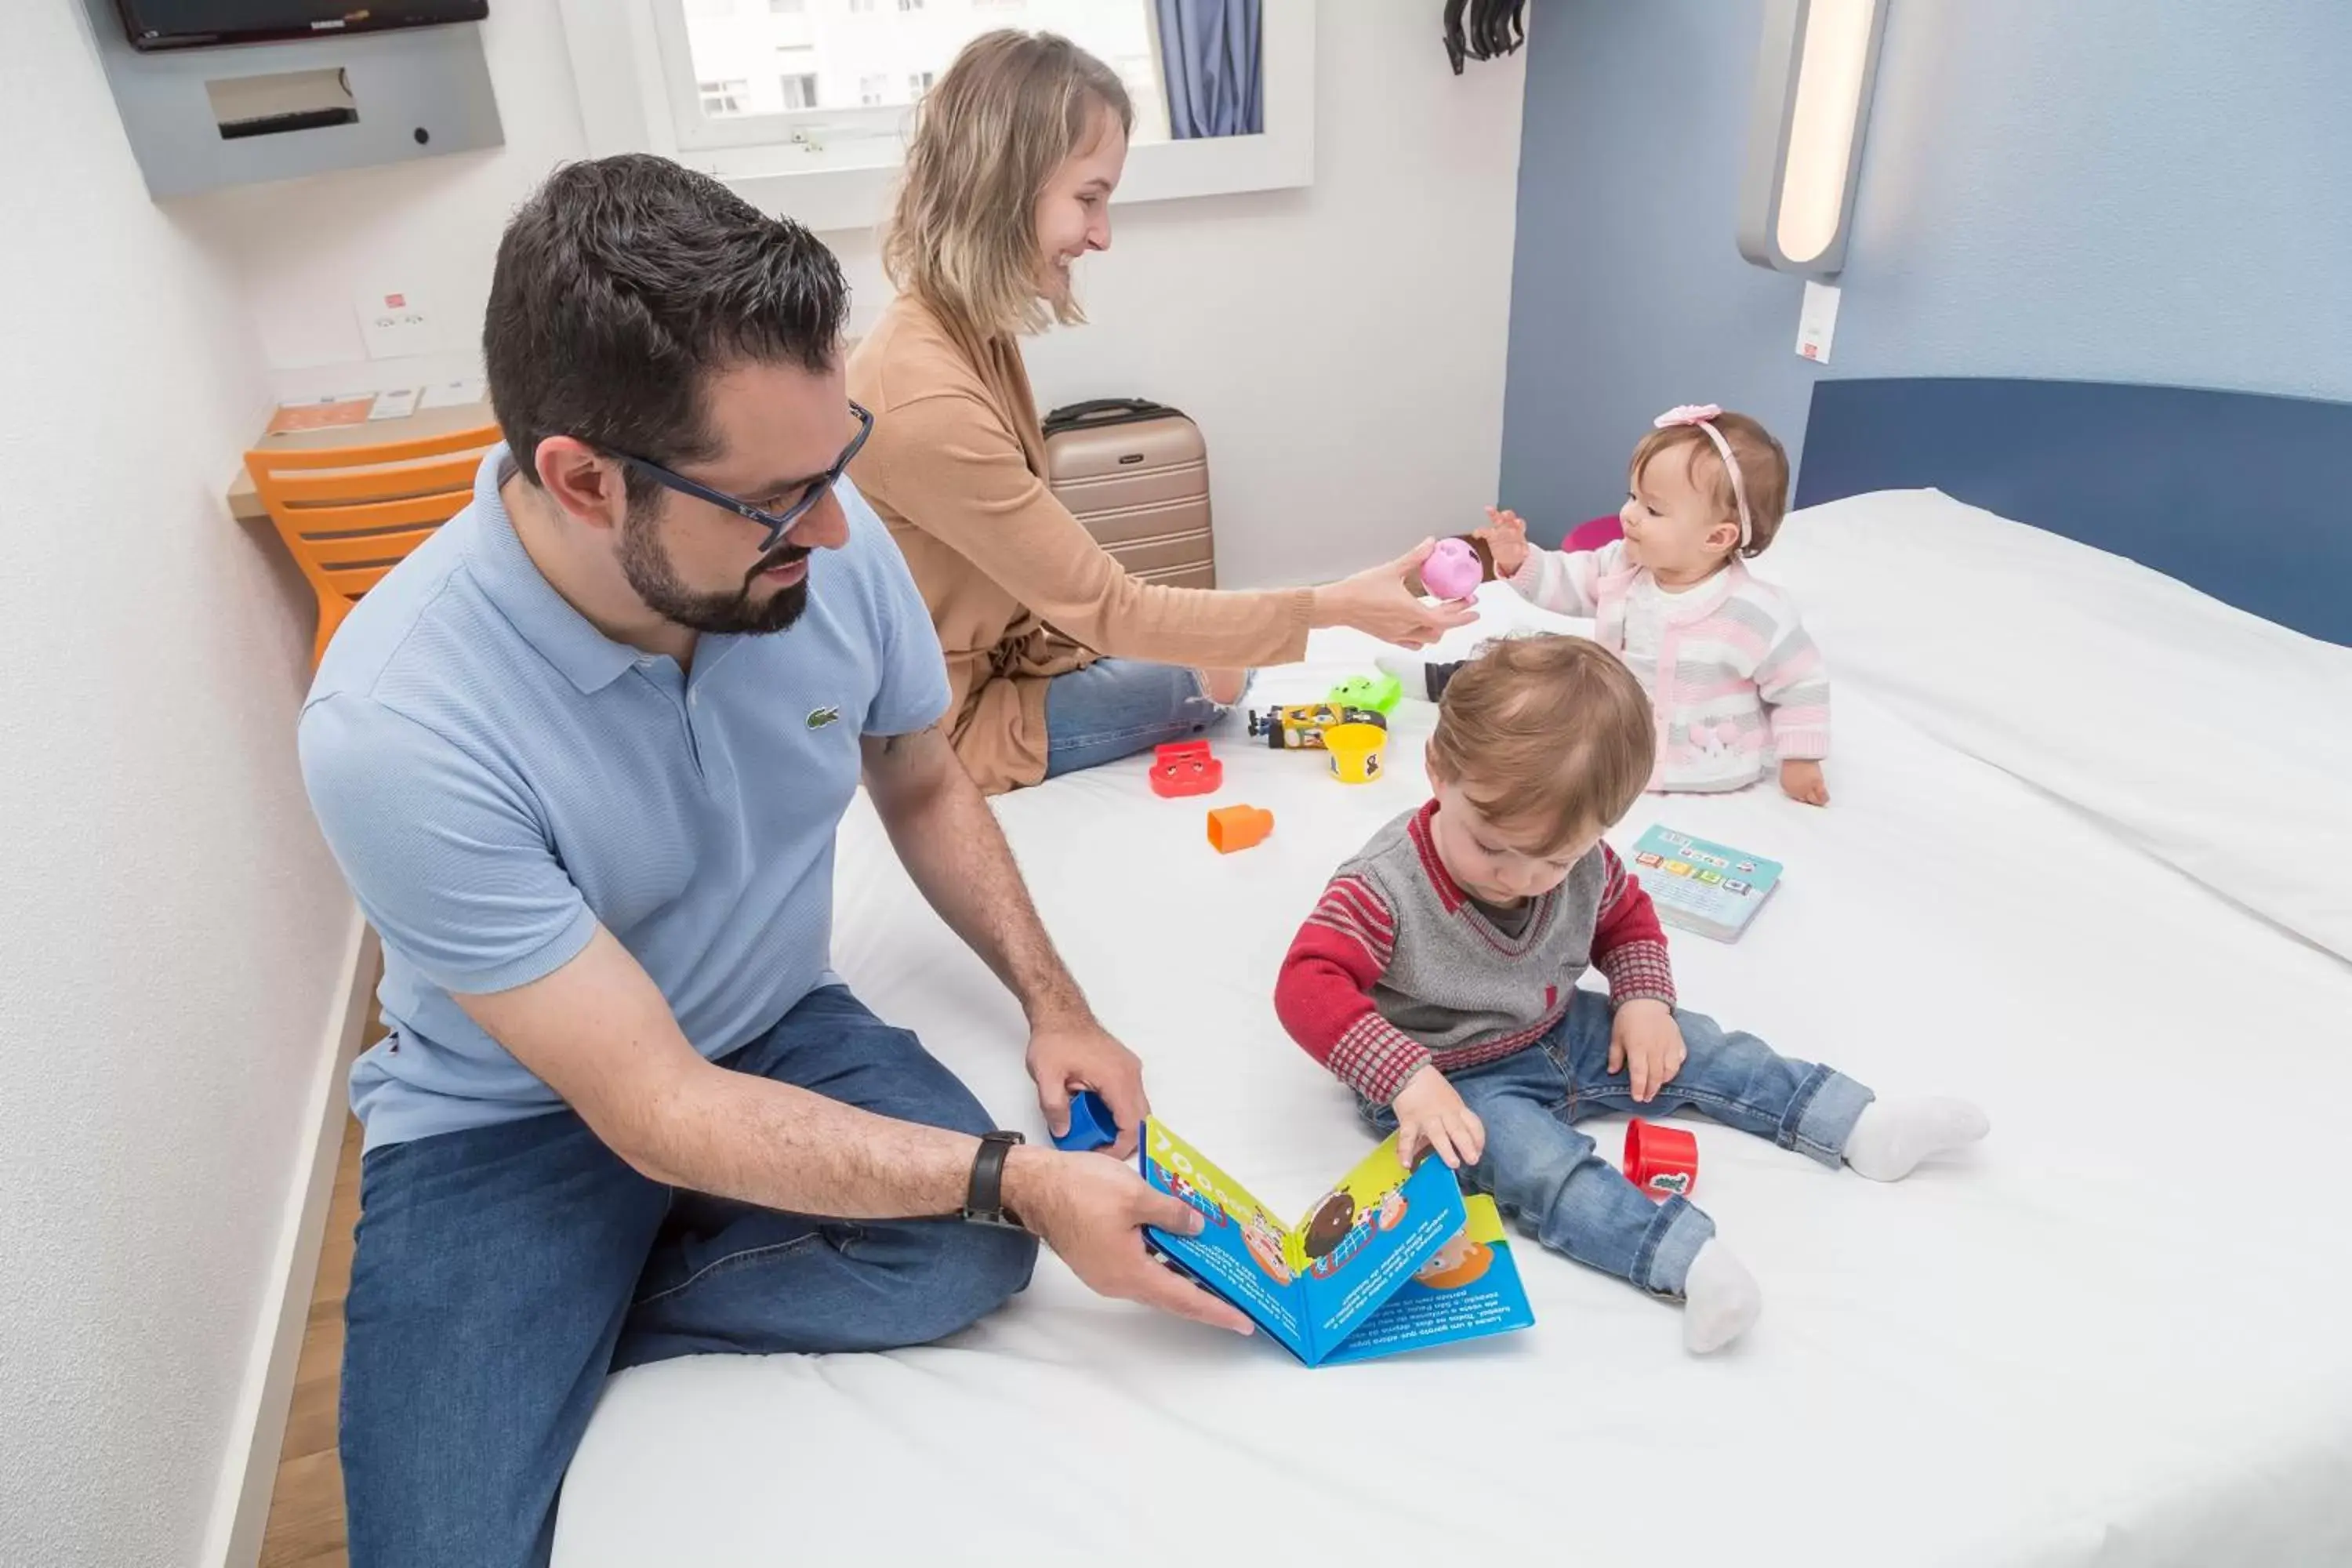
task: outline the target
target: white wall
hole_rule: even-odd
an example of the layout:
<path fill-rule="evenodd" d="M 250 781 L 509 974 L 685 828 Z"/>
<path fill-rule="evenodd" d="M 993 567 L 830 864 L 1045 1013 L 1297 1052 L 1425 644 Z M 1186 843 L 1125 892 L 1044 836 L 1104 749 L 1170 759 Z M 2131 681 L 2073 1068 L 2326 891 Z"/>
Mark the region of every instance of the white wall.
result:
<path fill-rule="evenodd" d="M 0 1563 L 185 1564 L 196 1560 L 244 1385 L 289 1190 L 309 1141 L 304 1119 L 353 911 L 303 805 L 291 741 L 310 626 L 274 545 L 235 525 L 217 499 L 234 458 L 268 407 L 263 370 L 225 268 L 148 202 L 76 5 L 11 5 L 0 56 L 0 620 L 9 642 L 0 681 Z"/>
<path fill-rule="evenodd" d="M 1238 586 L 1330 577 L 1433 531 L 1469 526 L 1493 497 L 1498 466 L 1522 80 L 1518 60 L 1474 66 L 1459 79 L 1446 67 L 1434 0 L 1324 0 L 1319 7 L 1316 183 L 1306 190 L 1118 207 L 1114 252 L 1087 262 L 1081 283 L 1094 323 L 1034 342 L 1030 361 L 1043 403 L 1134 393 L 1177 404 L 1202 422 L 1210 441 L 1224 578 Z M 470 368 L 498 233 L 509 212 L 554 163 L 585 153 L 554 0 L 499 0 L 485 35 L 508 140 L 505 149 L 216 196 L 186 204 L 188 220 L 242 277 L 254 332 L 286 391 L 334 391 L 363 354 L 352 302 L 361 287 L 402 286 L 424 295 L 437 324 L 433 355 L 362 371 L 384 385 Z M 869 233 L 828 234 L 856 287 L 852 329 L 866 324 L 888 300 Z"/>

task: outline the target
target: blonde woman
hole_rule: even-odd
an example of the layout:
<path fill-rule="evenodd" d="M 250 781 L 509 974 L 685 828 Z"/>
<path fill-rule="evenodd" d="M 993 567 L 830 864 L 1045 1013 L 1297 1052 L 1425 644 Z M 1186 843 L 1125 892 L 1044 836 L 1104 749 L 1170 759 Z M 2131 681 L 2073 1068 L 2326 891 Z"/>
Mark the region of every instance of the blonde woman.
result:
<path fill-rule="evenodd" d="M 900 293 L 850 361 L 850 395 L 876 416 L 873 433 L 850 472 L 899 543 L 928 604 L 947 658 L 953 744 L 982 789 L 996 794 L 1203 731 L 1242 697 L 1250 667 L 1299 658 L 1310 627 L 1346 625 L 1407 647 L 1421 647 L 1475 617 L 1467 606 L 1422 602 L 1404 586 L 1429 545 L 1334 584 L 1264 592 L 1204 591 L 1149 584 L 1129 577 L 1053 496 L 1045 480 L 1044 436 L 1018 342 L 1019 335 L 1083 320 L 1071 296 L 1071 264 L 1110 243 L 1108 204 L 1123 168 L 1132 110 L 1121 82 L 1107 66 L 1058 37 L 1004 31 L 974 39 L 922 101 L 885 249 L 886 268 Z"/>

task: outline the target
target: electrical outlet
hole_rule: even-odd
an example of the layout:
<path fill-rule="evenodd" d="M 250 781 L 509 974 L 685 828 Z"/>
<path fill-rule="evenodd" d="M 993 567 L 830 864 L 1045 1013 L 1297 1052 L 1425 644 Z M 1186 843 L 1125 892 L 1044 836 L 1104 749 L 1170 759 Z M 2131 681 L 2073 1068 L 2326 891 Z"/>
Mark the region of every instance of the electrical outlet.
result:
<path fill-rule="evenodd" d="M 429 322 L 421 300 L 409 289 L 389 289 L 381 291 L 364 290 L 357 298 L 356 307 L 368 358 L 382 359 L 417 355 L 429 352 Z"/>

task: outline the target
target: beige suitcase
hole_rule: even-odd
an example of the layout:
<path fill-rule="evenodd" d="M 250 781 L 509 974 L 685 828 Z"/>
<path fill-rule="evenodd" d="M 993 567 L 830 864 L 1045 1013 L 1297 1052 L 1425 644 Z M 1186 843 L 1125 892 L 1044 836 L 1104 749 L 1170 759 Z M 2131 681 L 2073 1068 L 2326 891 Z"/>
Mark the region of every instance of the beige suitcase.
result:
<path fill-rule="evenodd" d="M 1055 494 L 1129 574 L 1147 582 L 1213 589 L 1216 584 L 1205 444 L 1198 426 L 1178 410 L 1139 399 L 1104 399 L 1055 409 L 1045 419 L 1048 479 Z"/>

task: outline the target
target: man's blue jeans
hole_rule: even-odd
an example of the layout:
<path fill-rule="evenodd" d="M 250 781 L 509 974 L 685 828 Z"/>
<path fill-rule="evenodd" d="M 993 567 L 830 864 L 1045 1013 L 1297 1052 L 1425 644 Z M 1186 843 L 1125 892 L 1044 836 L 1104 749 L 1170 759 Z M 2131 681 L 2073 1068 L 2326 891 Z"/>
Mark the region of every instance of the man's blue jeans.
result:
<path fill-rule="evenodd" d="M 919 1344 L 952 1333 L 994 1310 L 1028 1283 L 1036 1247 L 1025 1234 L 948 1221 L 844 1223 L 779 1213 L 662 1185 L 634 1171 L 569 1111 L 383 1147 L 365 1157 L 342 1377 L 340 1443 L 353 1568 L 517 1568 L 547 1561 L 560 1484 L 609 1371 L 685 1354 L 852 1352 Z M 909 1034 L 879 1022 L 843 987 L 809 995 L 773 1029 L 720 1062 L 724 1068 L 796 1085 L 880 1115 L 980 1133 L 993 1125 L 974 1097 Z"/>

